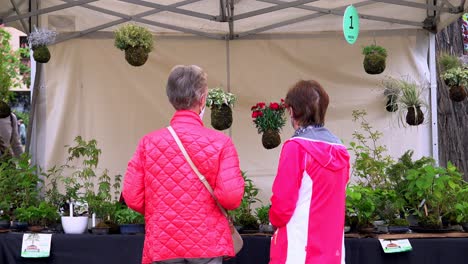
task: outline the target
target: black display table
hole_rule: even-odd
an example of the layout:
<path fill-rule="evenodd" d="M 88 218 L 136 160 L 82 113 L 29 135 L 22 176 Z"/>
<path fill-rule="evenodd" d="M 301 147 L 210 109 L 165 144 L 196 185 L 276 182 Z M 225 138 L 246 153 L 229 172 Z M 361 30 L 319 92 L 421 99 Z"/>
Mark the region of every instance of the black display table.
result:
<path fill-rule="evenodd" d="M 17 233 L 0 234 L 0 264 L 7 264 L 108 264 L 140 264 L 144 236 L 140 235 L 76 235 L 54 234 L 52 238 L 52 247 L 51 257 L 44 259 L 25 259 L 20 257 L 21 244 L 23 234 Z M 468 238 L 443 238 L 421 239 L 410 239 L 413 248 L 411 252 L 392 254 L 384 254 L 377 239 L 369 238 L 347 238 L 345 242 L 347 264 L 393 264 L 397 263 L 444 264 L 468 263 Z M 270 237 L 262 236 L 244 236 L 244 247 L 235 258 L 225 261 L 226 264 L 268 264 Z"/>

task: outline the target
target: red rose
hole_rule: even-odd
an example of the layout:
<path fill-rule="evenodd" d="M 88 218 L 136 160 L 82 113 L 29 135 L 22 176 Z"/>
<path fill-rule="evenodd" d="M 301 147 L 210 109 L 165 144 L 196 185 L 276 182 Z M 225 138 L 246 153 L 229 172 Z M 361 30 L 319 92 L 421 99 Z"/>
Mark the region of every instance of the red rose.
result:
<path fill-rule="evenodd" d="M 278 110 L 280 107 L 281 106 L 277 103 L 275 102 L 271 102 L 269 107 L 274 110 Z"/>
<path fill-rule="evenodd" d="M 258 105 L 254 105 L 256 106 L 252 106 L 251 109 L 252 111 L 258 107 Z"/>
<path fill-rule="evenodd" d="M 258 107 L 263 108 L 264 108 L 266 104 L 263 102 L 259 102 L 257 105 Z"/>

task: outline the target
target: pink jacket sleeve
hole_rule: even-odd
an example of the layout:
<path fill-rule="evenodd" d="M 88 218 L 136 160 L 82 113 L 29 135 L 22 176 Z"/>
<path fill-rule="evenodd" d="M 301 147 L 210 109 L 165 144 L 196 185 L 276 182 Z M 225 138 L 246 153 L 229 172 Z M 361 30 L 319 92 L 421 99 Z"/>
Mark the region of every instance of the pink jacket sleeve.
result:
<path fill-rule="evenodd" d="M 233 143 L 232 143 L 231 139 L 228 139 L 225 144 L 220 156 L 220 160 L 219 171 L 217 176 L 215 188 L 214 189 L 214 193 L 218 200 L 221 205 L 227 210 L 233 210 L 237 208 L 240 204 L 243 196 L 244 190 L 244 180 L 240 171 L 238 155 Z"/>
<path fill-rule="evenodd" d="M 288 223 L 294 212 L 298 198 L 298 195 L 301 184 L 303 171 L 304 155 L 300 148 L 299 144 L 292 141 L 287 141 L 283 146 L 279 162 L 277 174 L 274 181 L 272 190 L 273 194 L 271 198 L 270 220 L 273 226 L 278 227 L 283 227 Z"/>
<path fill-rule="evenodd" d="M 143 152 L 144 154 L 144 139 L 142 139 L 139 144 L 135 153 L 131 160 L 129 161 L 127 170 L 125 176 L 124 181 L 123 192 L 123 196 L 128 207 L 144 215 L 145 209 L 144 201 L 145 196 L 144 171 L 144 162 L 145 158 Z"/>

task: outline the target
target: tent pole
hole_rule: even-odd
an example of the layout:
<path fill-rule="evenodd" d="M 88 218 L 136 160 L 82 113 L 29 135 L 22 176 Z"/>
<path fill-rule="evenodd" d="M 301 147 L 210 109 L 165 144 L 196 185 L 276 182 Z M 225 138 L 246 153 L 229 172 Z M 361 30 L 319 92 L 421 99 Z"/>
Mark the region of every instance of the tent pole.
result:
<path fill-rule="evenodd" d="M 439 165 L 439 158 L 438 135 L 438 118 L 437 113 L 438 115 L 437 94 L 437 80 L 436 57 L 436 48 L 435 39 L 436 35 L 433 33 L 429 33 L 429 58 L 430 80 L 430 98 L 431 120 L 432 156 L 435 161 L 437 166 Z"/>
<path fill-rule="evenodd" d="M 29 117 L 29 124 L 27 130 L 27 135 L 25 151 L 29 153 L 30 152 L 32 135 L 33 130 L 33 126 L 35 126 L 35 122 L 37 102 L 41 84 L 41 78 L 43 65 L 41 63 L 37 63 L 36 68 L 34 82 L 32 93 L 31 112 L 30 110 Z M 38 139 L 35 139 L 35 143 L 36 141 Z"/>

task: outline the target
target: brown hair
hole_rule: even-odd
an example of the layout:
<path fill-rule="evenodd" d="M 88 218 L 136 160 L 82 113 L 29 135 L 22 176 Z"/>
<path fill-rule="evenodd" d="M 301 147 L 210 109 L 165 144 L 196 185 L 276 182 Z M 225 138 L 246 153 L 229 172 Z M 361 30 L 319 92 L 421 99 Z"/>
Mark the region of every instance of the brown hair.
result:
<path fill-rule="evenodd" d="M 324 125 L 325 121 L 325 116 L 329 102 L 329 96 L 318 82 L 311 80 L 307 81 L 301 80 L 294 85 L 287 93 L 285 100 L 287 107 L 291 107 L 293 111 L 293 118 L 297 121 L 300 126 L 319 125 Z"/>

